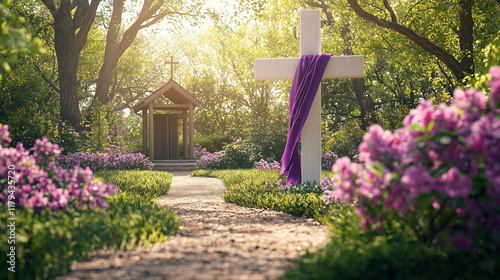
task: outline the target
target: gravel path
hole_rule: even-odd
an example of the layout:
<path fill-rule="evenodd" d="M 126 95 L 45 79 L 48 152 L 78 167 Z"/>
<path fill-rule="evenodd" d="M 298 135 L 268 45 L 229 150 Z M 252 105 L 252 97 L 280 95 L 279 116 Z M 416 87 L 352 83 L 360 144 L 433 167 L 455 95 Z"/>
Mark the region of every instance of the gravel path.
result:
<path fill-rule="evenodd" d="M 169 194 L 158 198 L 159 203 L 175 210 L 179 215 L 182 225 L 177 235 L 164 242 L 153 247 L 112 254 L 106 252 L 102 252 L 86 261 L 74 265 L 72 272 L 60 278 L 68 280 L 79 279 L 213 279 L 273 279 L 283 274 L 286 270 L 307 248 L 314 247 L 324 243 L 329 229 L 313 219 L 299 218 L 281 212 L 243 207 L 233 204 L 224 202 L 222 198 L 225 188 L 221 181 L 215 178 L 190 177 L 185 173 L 175 173 Z"/>

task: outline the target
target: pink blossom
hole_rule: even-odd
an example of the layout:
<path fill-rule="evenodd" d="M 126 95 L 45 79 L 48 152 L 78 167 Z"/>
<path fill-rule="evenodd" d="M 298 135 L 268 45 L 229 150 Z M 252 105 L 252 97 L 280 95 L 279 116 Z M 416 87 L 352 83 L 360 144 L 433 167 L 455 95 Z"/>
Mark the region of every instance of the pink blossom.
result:
<path fill-rule="evenodd" d="M 492 110 L 493 110 L 497 109 L 500 105 L 500 66 L 494 66 L 490 68 L 489 73 L 492 78 L 492 79 L 488 84 L 488 85 L 491 89 L 490 97 L 491 99 L 491 106 Z"/>
<path fill-rule="evenodd" d="M 473 246 L 483 246 L 489 242 L 500 243 L 500 239 L 496 234 L 500 233 L 500 110 L 485 112 L 488 100 L 484 92 L 471 88 L 466 90 L 456 89 L 450 107 L 444 104 L 434 107 L 431 101 L 422 100 L 416 108 L 410 111 L 403 122 L 404 127 L 392 132 L 385 130 L 379 125 L 372 125 L 359 147 L 359 163 L 353 163 L 347 158 L 338 159 L 333 166 L 332 191 L 325 191 L 323 199 L 326 203 L 334 203 L 337 199 L 346 202 L 355 202 L 356 210 L 361 219 L 361 226 L 380 230 L 381 220 L 389 218 L 396 219 L 403 218 L 406 224 L 418 228 L 418 233 L 427 233 L 433 242 L 441 242 L 442 233 L 433 231 L 438 226 L 449 232 L 449 242 L 459 249 L 468 250 Z M 500 67 L 492 67 L 489 72 L 493 80 L 487 84 L 491 87 L 490 101 L 496 110 L 500 102 Z M 444 213 L 455 213 L 452 217 L 434 217 Z M 436 224 L 445 221 L 449 224 Z"/>

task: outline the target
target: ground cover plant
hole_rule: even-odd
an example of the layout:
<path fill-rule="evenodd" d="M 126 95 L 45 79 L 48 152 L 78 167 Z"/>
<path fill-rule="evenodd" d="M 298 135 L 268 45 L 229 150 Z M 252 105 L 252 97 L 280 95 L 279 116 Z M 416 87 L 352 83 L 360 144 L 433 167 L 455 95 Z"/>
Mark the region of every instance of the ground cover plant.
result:
<path fill-rule="evenodd" d="M 334 204 L 327 207 L 326 203 L 321 199 L 323 194 L 321 183 L 311 184 L 305 184 L 304 186 L 295 188 L 290 191 L 283 191 L 285 186 L 284 181 L 277 170 L 249 169 L 238 169 L 236 170 L 197 170 L 192 173 L 193 176 L 201 176 L 216 177 L 221 179 L 228 190 L 224 193 L 224 201 L 237 204 L 242 206 L 269 209 L 280 211 L 297 216 L 314 217 L 318 217 L 327 213 L 328 208 L 336 207 Z M 331 172 L 326 171 L 322 174 L 327 177 L 331 176 Z"/>
<path fill-rule="evenodd" d="M 61 150 L 57 144 L 52 144 L 46 139 L 38 140 L 32 149 L 26 151 L 19 142 L 16 147 L 4 147 L 10 140 L 7 126 L 0 126 L 0 196 L 2 203 L 0 210 L 0 218 L 5 221 L 9 218 L 16 217 L 14 224 L 4 223 L 0 224 L 0 231 L 8 233 L 0 236 L 0 248 L 2 252 L 14 252 L 14 257 L 3 254 L 0 258 L 0 272 L 9 279 L 52 279 L 68 271 L 73 262 L 84 259 L 90 254 L 104 248 L 112 250 L 125 250 L 140 246 L 148 246 L 165 240 L 170 236 L 176 233 L 180 225 L 176 214 L 172 211 L 154 204 L 153 199 L 167 193 L 171 183 L 172 175 L 164 172 L 149 172 L 146 177 L 145 171 L 103 171 L 96 175 L 88 168 L 84 169 L 78 166 L 66 169 L 56 165 L 55 160 Z M 103 181 L 97 176 L 103 176 Z M 16 250 L 10 250 L 13 245 Z M 14 267 L 14 271 L 8 269 Z"/>

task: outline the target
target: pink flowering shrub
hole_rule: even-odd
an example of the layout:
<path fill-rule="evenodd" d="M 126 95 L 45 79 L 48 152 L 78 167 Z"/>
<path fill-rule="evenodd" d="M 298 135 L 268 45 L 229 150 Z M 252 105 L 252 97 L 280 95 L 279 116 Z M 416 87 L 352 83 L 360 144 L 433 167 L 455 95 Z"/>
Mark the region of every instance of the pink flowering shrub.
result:
<path fill-rule="evenodd" d="M 500 245 L 500 67 L 492 67 L 489 72 L 493 79 L 488 85 L 491 89 L 488 108 L 488 99 L 484 93 L 472 88 L 466 90 L 456 89 L 450 106 L 441 104 L 435 108 L 430 101 L 422 100 L 416 109 L 411 110 L 403 122 L 404 127 L 391 132 L 375 124 L 370 128 L 359 148 L 359 163 L 353 163 L 346 157 L 337 160 L 333 167 L 333 189 L 326 191 L 323 199 L 328 203 L 339 201 L 354 203 L 363 228 L 382 230 L 384 221 L 388 219 L 395 219 L 411 228 L 422 241 L 430 245 L 449 242 L 459 249 L 466 250 L 477 250 Z"/>
<path fill-rule="evenodd" d="M 117 191 L 117 187 L 113 184 L 96 181 L 91 170 L 78 167 L 62 168 L 55 163 L 55 158 L 60 154 L 62 149 L 56 144 L 50 143 L 46 138 L 36 140 L 35 146 L 31 150 L 25 150 L 21 142 L 15 147 L 3 147 L 11 141 L 7 125 L 3 125 L 0 129 L 0 202 L 5 205 L 10 201 L 15 203 L 15 207 L 19 209 L 26 207 L 39 211 L 44 208 L 49 208 L 55 211 L 61 209 L 66 211 L 70 207 L 79 208 L 86 205 L 89 209 L 106 209 L 108 205 L 106 199 Z"/>
<path fill-rule="evenodd" d="M 326 177 L 322 177 L 324 178 L 319 183 L 315 181 L 311 182 L 307 181 L 300 184 L 292 184 L 291 186 L 287 186 L 285 178 L 280 178 L 276 180 L 271 184 L 265 182 L 264 188 L 271 186 L 285 193 L 298 194 L 303 194 L 314 193 L 318 195 L 323 195 L 327 191 L 331 191 L 333 186 L 331 180 Z"/>
<path fill-rule="evenodd" d="M 213 153 L 209 152 L 206 148 L 202 148 L 199 144 L 196 144 L 194 152 L 194 156 L 197 160 L 195 164 L 198 168 L 211 170 L 209 169 L 219 169 L 224 168 L 222 165 L 222 160 L 225 156 L 225 152 L 223 151 Z"/>
<path fill-rule="evenodd" d="M 59 156 L 57 159 L 57 164 L 64 168 L 70 168 L 73 166 L 79 166 L 83 168 L 90 168 L 91 171 L 96 172 L 106 170 L 152 170 L 154 164 L 144 154 L 138 153 L 132 153 L 127 150 L 122 152 L 116 151 L 108 153 L 91 153 L 85 152 L 69 153 L 64 156 Z"/>
<path fill-rule="evenodd" d="M 270 159 L 267 161 L 263 159 L 262 159 L 259 161 L 254 162 L 254 168 L 256 169 L 275 170 L 281 170 L 282 167 L 280 162 L 275 161 L 274 159 Z"/>
<path fill-rule="evenodd" d="M 326 153 L 322 153 L 321 160 L 321 169 L 324 170 L 331 170 L 332 167 L 335 162 L 338 158 L 338 156 L 333 152 L 328 152 Z"/>

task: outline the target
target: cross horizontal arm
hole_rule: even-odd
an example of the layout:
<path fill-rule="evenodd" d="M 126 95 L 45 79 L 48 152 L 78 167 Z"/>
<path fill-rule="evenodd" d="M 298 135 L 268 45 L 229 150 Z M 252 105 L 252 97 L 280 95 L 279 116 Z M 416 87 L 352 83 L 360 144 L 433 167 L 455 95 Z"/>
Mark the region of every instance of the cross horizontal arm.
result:
<path fill-rule="evenodd" d="M 255 59 L 254 78 L 257 80 L 290 80 L 294 78 L 295 72 L 300 59 L 301 58 L 270 58 L 268 59 Z M 353 56 L 333 56 L 331 57 L 322 79 L 347 78 L 360 78 L 364 77 L 364 70 L 363 55 L 355 55 Z"/>

